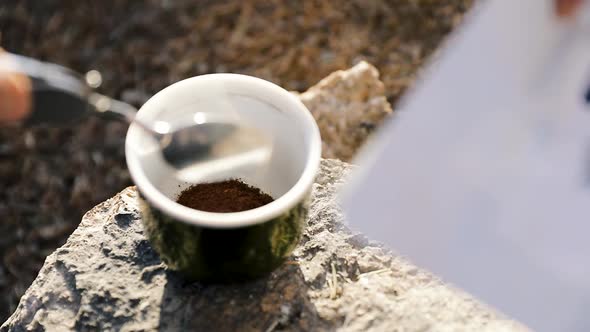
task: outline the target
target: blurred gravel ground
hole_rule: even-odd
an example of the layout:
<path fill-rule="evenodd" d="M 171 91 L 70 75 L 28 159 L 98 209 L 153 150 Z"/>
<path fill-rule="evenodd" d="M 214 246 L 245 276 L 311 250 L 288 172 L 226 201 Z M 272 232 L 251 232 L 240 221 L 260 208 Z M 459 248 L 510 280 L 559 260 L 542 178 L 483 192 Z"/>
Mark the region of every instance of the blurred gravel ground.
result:
<path fill-rule="evenodd" d="M 104 75 L 103 92 L 139 105 L 152 94 L 171 83 L 190 76 L 215 72 L 234 72 L 260 76 L 292 90 L 303 91 L 334 70 L 347 68 L 361 60 L 367 60 L 379 69 L 388 92 L 388 100 L 394 105 L 400 95 L 413 81 L 417 70 L 449 31 L 460 22 L 462 15 L 471 5 L 472 0 L 395 0 L 223 1 L 152 0 L 146 1 L 103 0 L 99 1 L 57 0 L 2 0 L 0 4 L 0 45 L 10 51 L 62 64 L 82 72 L 98 68 Z M 131 183 L 124 162 L 125 124 L 89 118 L 77 124 L 62 128 L 38 128 L 0 127 L 0 323 L 14 310 L 19 299 L 36 275 L 47 254 L 62 244 L 87 210 Z"/>

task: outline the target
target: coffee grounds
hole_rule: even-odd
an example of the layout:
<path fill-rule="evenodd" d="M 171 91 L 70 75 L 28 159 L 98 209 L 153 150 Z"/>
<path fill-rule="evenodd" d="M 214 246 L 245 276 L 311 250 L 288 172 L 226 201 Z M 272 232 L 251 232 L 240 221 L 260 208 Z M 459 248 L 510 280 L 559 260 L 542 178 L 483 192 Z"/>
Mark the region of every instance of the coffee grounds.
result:
<path fill-rule="evenodd" d="M 177 200 L 178 203 L 193 209 L 210 212 L 219 212 L 223 213 L 244 211 L 263 206 L 273 201 L 273 198 L 259 189 L 236 179 L 226 180 L 227 181 L 197 184 L 189 187 L 181 192 Z"/>

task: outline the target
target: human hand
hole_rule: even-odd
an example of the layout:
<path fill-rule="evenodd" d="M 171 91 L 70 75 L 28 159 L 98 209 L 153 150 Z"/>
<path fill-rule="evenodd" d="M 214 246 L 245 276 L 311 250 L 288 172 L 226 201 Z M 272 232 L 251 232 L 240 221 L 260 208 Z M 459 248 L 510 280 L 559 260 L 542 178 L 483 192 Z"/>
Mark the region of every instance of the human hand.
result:
<path fill-rule="evenodd" d="M 0 123 L 5 123 L 16 122 L 22 120 L 30 113 L 31 105 L 31 82 L 27 76 L 11 70 L 10 60 L 3 49 L 0 48 Z"/>
<path fill-rule="evenodd" d="M 556 0 L 556 3 L 555 1 L 557 15 L 560 17 L 570 17 L 574 15 L 575 13 L 583 3 L 586 0 Z"/>

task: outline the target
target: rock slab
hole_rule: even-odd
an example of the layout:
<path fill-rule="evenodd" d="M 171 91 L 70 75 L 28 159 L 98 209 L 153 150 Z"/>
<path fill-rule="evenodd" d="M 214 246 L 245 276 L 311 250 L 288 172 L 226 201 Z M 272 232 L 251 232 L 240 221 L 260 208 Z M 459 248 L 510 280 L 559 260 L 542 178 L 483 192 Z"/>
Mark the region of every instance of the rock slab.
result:
<path fill-rule="evenodd" d="M 392 113 L 392 109 L 385 96 L 385 88 L 379 77 L 379 73 L 375 67 L 365 61 L 361 61 L 350 69 L 337 71 L 331 74 L 303 93 L 298 96 L 312 113 L 319 127 L 323 143 L 322 154 L 324 158 L 334 158 L 346 161 L 351 160 L 359 148 L 373 131 L 378 128 L 388 115 Z"/>
<path fill-rule="evenodd" d="M 48 257 L 38 276 L 21 300 L 14 314 L 0 327 L 0 331 L 188 331 L 368 331 L 517 331 L 525 328 L 488 309 L 467 295 L 444 285 L 436 278 L 347 228 L 336 200 L 336 193 L 353 166 L 337 160 L 324 160 L 313 188 L 308 224 L 301 242 L 291 260 L 267 277 L 252 282 L 232 285 L 207 285 L 186 282 L 162 263 L 144 236 L 136 199 L 138 194 L 132 186 L 94 208 L 85 215 L 80 225 L 64 245 Z"/>

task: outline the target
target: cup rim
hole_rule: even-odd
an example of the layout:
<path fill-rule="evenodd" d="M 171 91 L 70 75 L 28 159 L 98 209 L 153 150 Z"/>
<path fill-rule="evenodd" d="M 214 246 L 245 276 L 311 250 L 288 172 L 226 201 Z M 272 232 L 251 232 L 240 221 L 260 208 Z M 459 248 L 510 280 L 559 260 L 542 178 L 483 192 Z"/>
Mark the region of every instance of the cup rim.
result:
<path fill-rule="evenodd" d="M 225 73 L 221 74 L 209 74 L 192 77 L 177 82 L 163 89 L 150 98 L 139 110 L 138 114 L 159 95 L 165 94 L 179 86 L 212 79 L 219 79 L 262 89 L 285 102 L 295 106 L 296 112 L 304 124 L 309 127 L 310 137 L 310 144 L 305 165 L 302 173 L 296 183 L 284 194 L 272 202 L 261 207 L 241 212 L 224 213 L 208 212 L 197 210 L 181 205 L 159 191 L 149 180 L 141 168 L 141 164 L 129 142 L 133 136 L 139 135 L 141 131 L 139 127 L 133 124 L 129 128 L 126 135 L 125 152 L 127 165 L 132 179 L 138 189 L 150 204 L 176 220 L 197 226 L 203 226 L 211 228 L 236 228 L 260 224 L 271 220 L 285 213 L 301 202 L 310 191 L 320 166 L 321 154 L 321 138 L 317 124 L 311 113 L 297 97 L 275 84 L 259 78 L 242 74 Z"/>

